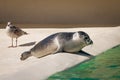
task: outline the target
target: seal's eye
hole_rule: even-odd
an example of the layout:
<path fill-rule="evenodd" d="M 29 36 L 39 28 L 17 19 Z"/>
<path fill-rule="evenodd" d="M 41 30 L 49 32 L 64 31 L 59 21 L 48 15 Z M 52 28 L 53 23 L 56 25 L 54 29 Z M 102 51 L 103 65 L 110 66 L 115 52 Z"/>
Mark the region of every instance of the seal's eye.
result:
<path fill-rule="evenodd" d="M 89 38 L 87 37 L 83 38 L 86 40 Z"/>
<path fill-rule="evenodd" d="M 88 36 L 85 36 L 84 39 L 88 45 L 90 42 L 90 40 Z"/>
<path fill-rule="evenodd" d="M 90 38 L 87 36 L 85 36 L 84 39 L 87 40 Z"/>

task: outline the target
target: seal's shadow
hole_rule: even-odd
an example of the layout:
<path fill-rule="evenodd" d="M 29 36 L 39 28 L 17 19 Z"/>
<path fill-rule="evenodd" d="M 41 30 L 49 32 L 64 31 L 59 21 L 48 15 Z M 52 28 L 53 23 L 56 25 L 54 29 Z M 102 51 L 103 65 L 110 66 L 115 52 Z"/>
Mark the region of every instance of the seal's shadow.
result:
<path fill-rule="evenodd" d="M 20 47 L 31 46 L 35 44 L 37 42 L 35 41 L 33 42 L 31 42 L 19 45 Z"/>
<path fill-rule="evenodd" d="M 95 57 L 89 53 L 86 52 L 82 50 L 80 51 L 75 53 L 71 53 L 73 54 L 83 56 L 90 58 Z"/>

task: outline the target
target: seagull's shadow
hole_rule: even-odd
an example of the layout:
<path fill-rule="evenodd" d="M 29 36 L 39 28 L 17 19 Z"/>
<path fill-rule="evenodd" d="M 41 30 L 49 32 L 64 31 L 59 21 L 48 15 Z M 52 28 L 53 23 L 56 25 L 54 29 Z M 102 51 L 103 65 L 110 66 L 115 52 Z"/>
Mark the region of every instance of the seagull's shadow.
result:
<path fill-rule="evenodd" d="M 33 42 L 31 42 L 19 45 L 20 47 L 31 46 L 35 44 L 37 42 L 35 41 Z"/>

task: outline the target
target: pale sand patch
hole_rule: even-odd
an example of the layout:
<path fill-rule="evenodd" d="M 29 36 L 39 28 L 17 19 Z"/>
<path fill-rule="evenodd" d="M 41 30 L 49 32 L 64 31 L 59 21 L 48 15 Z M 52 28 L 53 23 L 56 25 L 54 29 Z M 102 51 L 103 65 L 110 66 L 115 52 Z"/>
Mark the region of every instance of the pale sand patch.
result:
<path fill-rule="evenodd" d="M 1 35 L 0 42 L 0 80 L 44 80 L 49 76 L 59 71 L 61 71 L 68 68 L 73 66 L 87 59 L 88 59 L 88 57 L 80 55 L 71 54 L 67 53 L 62 53 L 51 55 L 38 59 L 34 57 L 31 57 L 24 61 L 20 61 L 20 57 L 21 53 L 30 49 L 35 45 L 27 46 L 22 46 L 15 48 L 8 48 L 9 44 L 10 46 L 11 39 L 6 35 L 5 30 L 6 29 L 0 29 L 0 37 Z M 53 33 L 59 32 L 79 31 L 80 30 L 87 32 L 90 36 L 94 43 L 92 46 L 88 46 L 83 49 L 85 51 L 93 55 L 97 55 L 104 51 L 117 45 L 120 44 L 120 27 L 112 27 L 114 28 L 109 27 L 105 28 L 100 28 L 101 27 L 97 28 L 65 28 L 60 29 L 50 28 L 44 29 L 46 28 L 35 28 L 23 29 L 29 33 L 29 35 L 27 35 L 23 36 L 18 39 L 19 40 L 18 44 L 20 45 L 28 43 L 38 42 L 43 39 L 47 36 Z"/>

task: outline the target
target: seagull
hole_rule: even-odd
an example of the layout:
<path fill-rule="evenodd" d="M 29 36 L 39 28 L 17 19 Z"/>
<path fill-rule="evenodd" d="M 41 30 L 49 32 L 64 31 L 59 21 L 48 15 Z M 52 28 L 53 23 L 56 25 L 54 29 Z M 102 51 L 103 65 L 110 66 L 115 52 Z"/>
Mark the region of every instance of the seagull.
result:
<path fill-rule="evenodd" d="M 17 41 L 19 37 L 23 35 L 27 35 L 28 33 L 20 29 L 20 28 L 13 25 L 12 24 L 11 22 L 8 22 L 6 28 L 7 35 L 11 38 L 12 42 L 11 46 L 8 46 L 10 47 L 8 48 L 13 47 L 17 47 Z M 16 45 L 14 46 L 13 43 L 13 38 L 17 39 L 16 40 Z"/>

